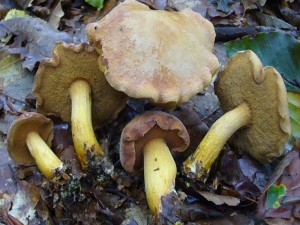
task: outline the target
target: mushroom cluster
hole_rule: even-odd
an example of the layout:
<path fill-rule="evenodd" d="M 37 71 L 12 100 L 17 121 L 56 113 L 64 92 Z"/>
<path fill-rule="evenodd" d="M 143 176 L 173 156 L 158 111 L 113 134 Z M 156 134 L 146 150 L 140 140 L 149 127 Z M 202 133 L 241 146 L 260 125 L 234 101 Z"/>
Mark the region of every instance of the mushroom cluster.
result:
<path fill-rule="evenodd" d="M 147 6 L 134 0 L 126 0 L 118 5 L 107 15 L 99 21 L 89 24 L 86 28 L 88 37 L 92 45 L 85 43 L 78 45 L 59 42 L 54 46 L 52 58 L 40 63 L 33 86 L 33 92 L 37 100 L 37 113 L 27 113 L 22 115 L 12 123 L 8 133 L 8 153 L 18 164 L 31 165 L 35 163 L 47 179 L 52 178 L 54 171 L 62 167 L 63 163 L 50 149 L 53 133 L 52 122 L 43 115 L 56 115 L 66 122 L 71 123 L 73 141 L 76 153 L 83 169 L 88 166 L 88 153 L 96 154 L 101 159 L 105 154 L 93 130 L 115 119 L 120 111 L 125 107 L 128 97 L 145 99 L 163 108 L 171 109 L 188 100 L 207 86 L 219 67 L 218 59 L 213 53 L 215 34 L 213 26 L 210 22 L 190 9 L 177 12 L 169 12 L 161 10 L 152 10 Z M 243 51 L 235 54 L 219 74 L 215 84 L 215 91 L 219 98 L 221 106 L 225 114 L 215 122 L 196 150 L 183 164 L 182 170 L 187 176 L 198 179 L 207 177 L 209 170 L 225 144 L 229 140 L 235 148 L 243 149 L 261 163 L 268 162 L 281 155 L 283 147 L 289 136 L 290 130 L 286 90 L 281 75 L 271 66 L 264 67 L 258 57 L 251 51 Z M 142 168 L 144 172 L 145 192 L 149 208 L 154 217 L 159 218 L 162 211 L 162 197 L 175 191 L 175 180 L 177 173 L 177 167 L 172 155 L 186 150 L 190 142 L 188 131 L 179 119 L 167 113 L 158 111 L 149 111 L 138 116 L 128 123 L 122 131 L 119 148 L 120 162 L 125 171 L 131 173 Z"/>

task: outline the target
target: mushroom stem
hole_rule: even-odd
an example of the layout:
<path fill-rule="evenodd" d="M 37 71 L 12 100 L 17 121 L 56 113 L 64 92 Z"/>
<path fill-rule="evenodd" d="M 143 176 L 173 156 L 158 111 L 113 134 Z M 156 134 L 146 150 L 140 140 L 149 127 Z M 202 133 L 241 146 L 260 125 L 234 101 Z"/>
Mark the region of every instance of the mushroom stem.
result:
<path fill-rule="evenodd" d="M 37 132 L 30 132 L 27 134 L 26 143 L 28 148 L 38 167 L 42 173 L 47 179 L 52 179 L 54 170 L 62 166 L 62 162 L 53 152 Z"/>
<path fill-rule="evenodd" d="M 221 151 L 223 147 L 232 134 L 236 132 L 240 128 L 249 124 L 251 119 L 251 111 L 246 103 L 243 103 L 238 106 L 232 110 L 226 113 L 214 123 L 204 138 L 195 151 L 183 164 L 183 169 L 184 173 L 192 177 L 201 178 L 203 175 L 205 179 L 211 167 Z"/>
<path fill-rule="evenodd" d="M 168 147 L 164 139 L 159 138 L 155 138 L 146 143 L 143 149 L 144 159 L 144 169 L 145 189 L 147 200 L 150 210 L 154 216 L 158 218 L 160 213 L 162 209 L 161 202 L 161 197 L 171 193 L 172 190 L 174 190 L 174 184 L 176 176 L 177 170 L 176 165 Z"/>
<path fill-rule="evenodd" d="M 72 83 L 70 87 L 70 93 L 72 104 L 71 120 L 72 128 L 72 133 L 74 145 L 76 152 L 82 167 L 85 168 L 87 167 L 87 151 L 91 151 L 91 152 L 95 153 L 101 157 L 103 156 L 103 152 L 97 140 L 92 126 L 91 105 L 91 88 L 88 82 L 84 80 L 80 79 Z"/>

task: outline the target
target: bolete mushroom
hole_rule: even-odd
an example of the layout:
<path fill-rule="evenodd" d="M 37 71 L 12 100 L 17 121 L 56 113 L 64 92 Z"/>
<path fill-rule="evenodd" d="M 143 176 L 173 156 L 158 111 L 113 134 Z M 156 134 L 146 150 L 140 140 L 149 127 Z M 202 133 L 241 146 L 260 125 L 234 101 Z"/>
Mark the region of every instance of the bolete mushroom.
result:
<path fill-rule="evenodd" d="M 160 10 L 152 10 L 144 4 L 133 0 L 127 0 L 118 5 L 107 15 L 98 22 L 88 24 L 86 28 L 88 37 L 100 54 L 99 61 L 100 68 L 104 73 L 110 85 L 116 89 L 125 93 L 130 97 L 147 99 L 154 103 L 168 108 L 172 108 L 180 103 L 188 101 L 190 97 L 203 90 L 210 82 L 219 65 L 218 59 L 213 53 L 215 33 L 212 23 L 190 9 L 186 9 L 180 12 L 171 12 Z"/>
<path fill-rule="evenodd" d="M 60 159 L 56 156 L 50 148 L 53 137 L 53 124 L 51 120 L 38 113 L 29 112 L 23 114 L 13 121 L 9 129 L 7 139 L 7 149 L 10 156 L 16 163 L 27 166 L 36 164 L 39 169 L 42 173 L 47 179 L 51 179 L 55 170 L 60 168 L 63 164 Z"/>
<path fill-rule="evenodd" d="M 215 84 L 215 91 L 219 99 L 221 107 L 226 113 L 214 123 L 196 150 L 183 164 L 183 168 L 184 172 L 192 177 L 200 178 L 202 175 L 206 175 L 228 139 L 232 136 L 231 142 L 235 147 L 245 151 L 261 163 L 269 162 L 282 154 L 284 145 L 290 134 L 290 126 L 287 97 L 287 93 L 283 79 L 276 69 L 270 66 L 263 67 L 262 63 L 254 52 L 248 50 L 237 53 L 230 59 L 225 67 L 220 73 Z"/>
<path fill-rule="evenodd" d="M 122 132 L 120 143 L 120 160 L 123 167 L 127 172 L 132 172 L 144 166 L 145 191 L 149 207 L 153 215 L 158 218 L 162 210 L 161 197 L 165 196 L 173 191 L 177 170 L 175 162 L 171 154 L 173 153 L 184 151 L 188 146 L 190 141 L 188 132 L 180 120 L 173 116 L 163 112 L 154 111 L 150 112 L 146 112 L 138 116 L 128 123 Z"/>
<path fill-rule="evenodd" d="M 54 113 L 62 118 L 66 122 L 71 122 L 73 140 L 75 149 L 80 162 L 84 169 L 87 165 L 87 151 L 90 151 L 101 157 L 103 156 L 103 151 L 95 136 L 93 129 L 101 126 L 115 118 L 121 109 L 125 106 L 127 99 L 126 95 L 113 89 L 108 83 L 97 65 L 98 55 L 94 48 L 85 43 L 79 45 L 67 44 L 63 42 L 58 42 L 53 49 L 53 57 L 50 59 L 41 63 L 36 74 L 33 88 L 33 92 L 37 99 L 37 107 L 38 111 L 44 114 Z"/>

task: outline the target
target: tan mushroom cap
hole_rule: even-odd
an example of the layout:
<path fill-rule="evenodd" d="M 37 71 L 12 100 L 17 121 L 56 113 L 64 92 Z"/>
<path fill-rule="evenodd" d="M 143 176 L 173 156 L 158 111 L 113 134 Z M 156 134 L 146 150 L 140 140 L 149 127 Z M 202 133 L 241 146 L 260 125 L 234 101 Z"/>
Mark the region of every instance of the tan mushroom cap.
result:
<path fill-rule="evenodd" d="M 70 85 L 75 81 L 79 79 L 86 80 L 90 85 L 92 92 L 92 121 L 94 128 L 99 127 L 110 121 L 116 117 L 120 110 L 124 108 L 128 97 L 123 93 L 117 91 L 110 86 L 106 80 L 104 75 L 99 69 L 97 62 L 99 55 L 94 49 L 86 43 L 83 43 L 79 45 L 67 44 L 63 42 L 60 42 L 55 45 L 52 58 L 47 61 L 41 63 L 36 74 L 33 88 L 33 92 L 37 99 L 37 105 L 38 111 L 44 114 L 48 114 L 53 113 L 61 117 L 65 122 L 70 122 L 71 118 L 71 101 L 69 91 Z"/>
<path fill-rule="evenodd" d="M 186 129 L 180 120 L 174 116 L 163 112 L 155 111 L 146 112 L 138 116 L 128 123 L 122 132 L 120 142 L 120 160 L 123 167 L 127 172 L 132 172 L 143 165 L 143 153 L 142 151 L 145 144 L 149 141 L 155 138 L 160 138 L 164 139 L 169 148 L 171 153 L 180 152 L 184 151 L 189 146 L 190 140 L 189 135 Z"/>
<path fill-rule="evenodd" d="M 221 71 L 215 84 L 215 91 L 219 98 L 222 109 L 226 112 L 233 109 L 242 103 L 246 102 L 251 111 L 251 124 L 248 126 L 237 131 L 232 137 L 232 144 L 236 147 L 244 150 L 257 160 L 263 163 L 269 161 L 281 155 L 285 144 L 290 134 L 290 125 L 288 107 L 287 94 L 284 82 L 280 74 L 272 67 L 268 66 L 264 67 L 256 54 L 249 50 L 241 52 L 238 52 L 230 59 L 225 68 Z"/>
<path fill-rule="evenodd" d="M 13 121 L 9 129 L 7 139 L 7 149 L 9 154 L 11 158 L 19 164 L 28 166 L 29 165 L 34 165 L 35 161 L 27 147 L 26 140 L 27 136 L 29 132 L 37 132 L 40 136 L 47 144 L 50 148 L 54 136 L 53 131 L 53 122 L 49 119 L 38 113 L 33 112 L 29 112 L 23 114 Z"/>
<path fill-rule="evenodd" d="M 187 9 L 180 12 L 169 12 L 161 10 L 152 10 L 147 6 L 133 0 L 127 0 L 116 7 L 107 15 L 99 21 L 94 23 L 89 24 L 86 26 L 88 38 L 92 41 L 94 46 L 102 56 L 99 61 L 100 67 L 105 73 L 108 82 L 116 89 L 125 93 L 131 97 L 148 99 L 153 102 L 158 104 L 186 102 L 191 97 L 204 89 L 210 82 L 219 65 L 217 57 L 212 53 L 214 47 L 215 33 L 213 25 L 199 14 Z"/>

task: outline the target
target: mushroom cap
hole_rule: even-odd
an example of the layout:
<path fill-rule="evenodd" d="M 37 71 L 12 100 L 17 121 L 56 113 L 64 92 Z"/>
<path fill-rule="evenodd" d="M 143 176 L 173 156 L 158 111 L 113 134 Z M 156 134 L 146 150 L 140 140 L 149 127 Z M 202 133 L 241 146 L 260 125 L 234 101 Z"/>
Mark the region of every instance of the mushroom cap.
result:
<path fill-rule="evenodd" d="M 50 148 L 54 136 L 53 131 L 53 122 L 41 114 L 33 112 L 27 112 L 18 117 L 16 120 L 14 120 L 9 129 L 7 139 L 7 149 L 9 154 L 11 158 L 19 164 L 28 166 L 30 165 L 34 165 L 35 161 L 27 147 L 26 140 L 28 133 L 33 132 L 37 132 L 40 136 Z"/>
<path fill-rule="evenodd" d="M 69 90 L 72 83 L 76 80 L 81 79 L 85 80 L 90 84 L 92 96 L 92 123 L 95 128 L 102 126 L 106 123 L 114 119 L 117 115 L 125 106 L 128 97 L 125 94 L 114 89 L 108 84 L 104 75 L 99 69 L 97 62 L 99 56 L 93 47 L 89 46 L 88 43 L 83 43 L 79 45 L 69 44 L 62 42 L 58 42 L 53 49 L 53 54 L 52 58 L 41 63 L 35 76 L 35 80 L 33 86 L 33 92 L 37 99 L 37 107 L 38 111 L 44 114 L 55 114 L 60 117 L 66 122 L 70 122 L 71 118 L 71 102 Z"/>
<path fill-rule="evenodd" d="M 177 152 L 181 152 L 187 149 L 189 145 L 190 141 L 189 135 L 185 127 L 177 117 L 163 112 L 155 111 L 150 112 L 146 112 L 136 117 L 126 125 L 122 132 L 120 142 L 120 160 L 123 167 L 127 172 L 132 172 L 143 165 L 143 148 L 146 143 L 150 140 L 156 138 L 163 138 L 168 146 L 172 154 Z"/>
<path fill-rule="evenodd" d="M 290 134 L 290 125 L 288 108 L 287 93 L 284 82 L 281 76 L 275 68 L 268 66 L 264 67 L 259 59 L 254 52 L 249 50 L 236 53 L 230 60 L 225 67 L 220 73 L 215 84 L 215 91 L 219 99 L 222 109 L 226 112 L 233 109 L 243 102 L 247 103 L 251 111 L 251 123 L 247 126 L 237 131 L 232 137 L 232 145 L 246 151 L 254 158 L 263 163 L 268 161 L 272 161 L 275 157 L 279 157 L 283 151 L 284 145 Z"/>
<path fill-rule="evenodd" d="M 168 104 L 173 105 L 188 101 L 190 97 L 203 90 L 210 82 L 219 65 L 217 57 L 212 53 L 214 48 L 215 32 L 212 23 L 190 9 L 187 9 L 180 12 L 169 12 L 161 10 L 151 10 L 148 6 L 133 0 L 128 0 L 118 5 L 107 15 L 99 21 L 94 23 L 88 24 L 86 28 L 88 37 L 101 56 L 99 59 L 99 65 L 111 86 L 120 91 L 124 92 L 130 97 L 147 99 L 156 104 Z"/>

